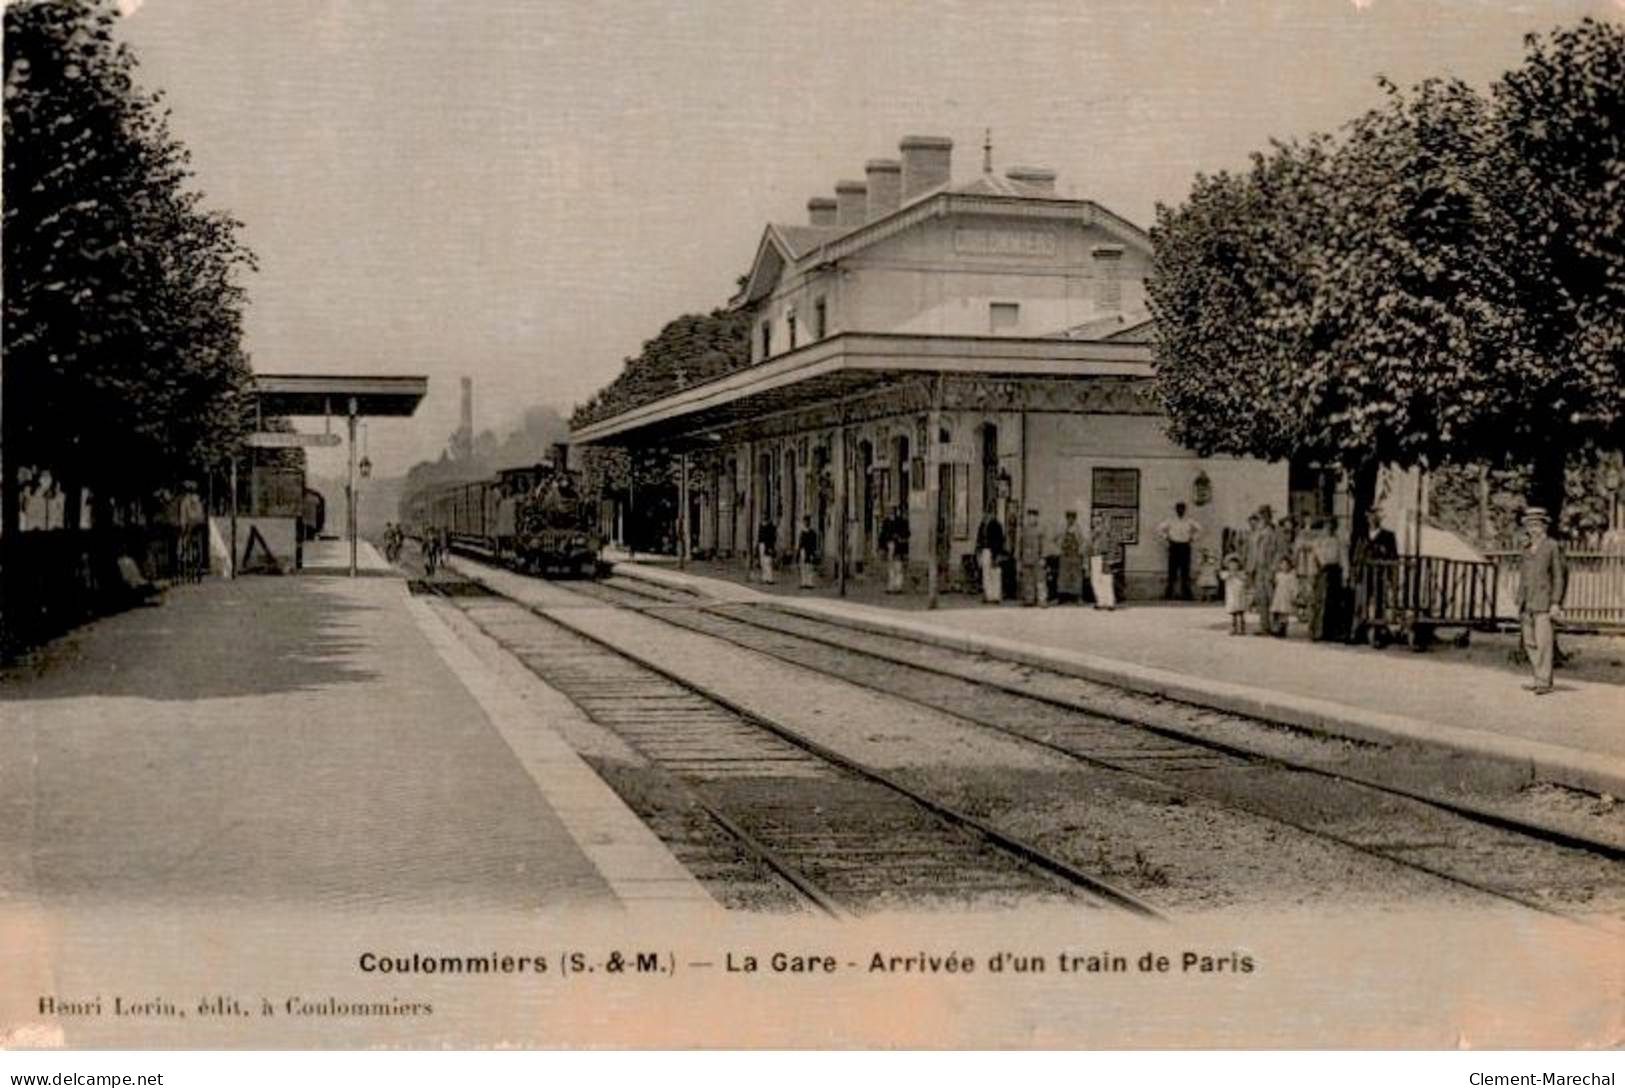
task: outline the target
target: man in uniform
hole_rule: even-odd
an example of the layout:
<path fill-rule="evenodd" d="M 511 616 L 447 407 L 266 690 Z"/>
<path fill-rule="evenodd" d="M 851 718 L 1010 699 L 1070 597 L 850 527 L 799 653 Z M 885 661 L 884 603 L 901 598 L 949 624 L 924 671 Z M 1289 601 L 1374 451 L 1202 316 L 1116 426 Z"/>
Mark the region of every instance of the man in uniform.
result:
<path fill-rule="evenodd" d="M 1522 521 L 1529 539 L 1522 560 L 1517 596 L 1523 647 L 1532 667 L 1533 683 L 1524 686 L 1539 696 L 1554 691 L 1553 676 L 1554 642 L 1553 621 L 1562 615 L 1561 603 L 1566 589 L 1566 566 L 1560 547 L 1547 535 L 1549 516 L 1544 508 L 1531 506 L 1526 509 Z"/>
<path fill-rule="evenodd" d="M 811 517 L 806 515 L 803 519 L 803 526 L 798 540 L 797 555 L 799 570 L 799 587 L 805 589 L 816 588 L 815 576 L 816 566 L 818 561 L 819 543 L 818 534 L 812 525 Z"/>
<path fill-rule="evenodd" d="M 777 528 L 769 516 L 765 512 L 757 533 L 757 554 L 760 567 L 760 576 L 763 584 L 775 584 L 774 564 L 777 545 Z"/>

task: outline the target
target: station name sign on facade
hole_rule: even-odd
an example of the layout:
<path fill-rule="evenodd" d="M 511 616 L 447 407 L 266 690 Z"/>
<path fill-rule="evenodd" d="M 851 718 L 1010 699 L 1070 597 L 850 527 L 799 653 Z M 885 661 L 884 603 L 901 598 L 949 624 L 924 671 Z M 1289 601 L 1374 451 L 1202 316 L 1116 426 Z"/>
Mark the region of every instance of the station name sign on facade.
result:
<path fill-rule="evenodd" d="M 954 248 L 957 253 L 970 255 L 989 256 L 1054 257 L 1058 251 L 1058 242 L 1054 231 L 1039 229 L 961 227 L 954 230 Z"/>

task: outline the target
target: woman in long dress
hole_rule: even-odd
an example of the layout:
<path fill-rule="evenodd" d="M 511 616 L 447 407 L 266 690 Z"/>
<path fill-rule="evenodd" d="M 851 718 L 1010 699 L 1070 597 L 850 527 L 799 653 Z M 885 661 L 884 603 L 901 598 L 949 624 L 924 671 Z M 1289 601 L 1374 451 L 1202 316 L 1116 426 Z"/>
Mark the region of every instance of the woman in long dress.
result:
<path fill-rule="evenodd" d="M 1088 552 L 1091 589 L 1095 600 L 1094 607 L 1103 610 L 1115 610 L 1116 598 L 1112 567 L 1112 557 L 1115 546 L 1115 539 L 1107 520 L 1098 516 L 1090 534 Z"/>
<path fill-rule="evenodd" d="M 1083 594 L 1084 564 L 1084 542 L 1075 511 L 1068 511 L 1065 516 L 1065 525 L 1061 534 L 1057 586 L 1057 596 L 1061 599 L 1071 598 L 1081 602 Z"/>

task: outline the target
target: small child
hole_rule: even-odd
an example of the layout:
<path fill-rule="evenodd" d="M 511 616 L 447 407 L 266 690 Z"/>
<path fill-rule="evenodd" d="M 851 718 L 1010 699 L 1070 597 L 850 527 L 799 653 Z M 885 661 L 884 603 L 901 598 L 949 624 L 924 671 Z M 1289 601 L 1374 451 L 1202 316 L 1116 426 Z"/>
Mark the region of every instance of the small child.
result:
<path fill-rule="evenodd" d="M 1219 567 L 1211 550 L 1202 550 L 1197 579 L 1198 598 L 1203 601 L 1213 601 L 1219 599 L 1220 583 Z"/>
<path fill-rule="evenodd" d="M 1274 577 L 1270 609 L 1271 633 L 1280 638 L 1287 635 L 1289 622 L 1295 611 L 1298 588 L 1298 579 L 1292 558 L 1284 555 L 1278 562 Z"/>
<path fill-rule="evenodd" d="M 1244 635 L 1246 608 L 1249 595 L 1247 575 L 1243 569 L 1241 557 L 1234 552 L 1225 557 L 1223 570 L 1217 573 L 1217 577 L 1224 583 L 1224 595 L 1225 607 L 1231 618 L 1231 635 Z"/>

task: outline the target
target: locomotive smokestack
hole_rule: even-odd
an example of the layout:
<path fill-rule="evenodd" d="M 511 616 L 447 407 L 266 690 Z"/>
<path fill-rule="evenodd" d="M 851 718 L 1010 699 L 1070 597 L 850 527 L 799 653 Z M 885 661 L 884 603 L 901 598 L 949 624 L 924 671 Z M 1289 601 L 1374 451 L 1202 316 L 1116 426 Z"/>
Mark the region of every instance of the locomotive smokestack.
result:
<path fill-rule="evenodd" d="M 567 443 L 554 443 L 552 449 L 554 468 L 561 472 L 568 470 L 568 451 L 569 447 Z"/>

